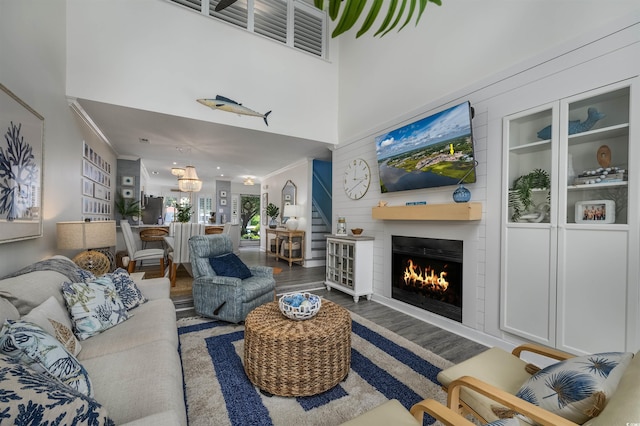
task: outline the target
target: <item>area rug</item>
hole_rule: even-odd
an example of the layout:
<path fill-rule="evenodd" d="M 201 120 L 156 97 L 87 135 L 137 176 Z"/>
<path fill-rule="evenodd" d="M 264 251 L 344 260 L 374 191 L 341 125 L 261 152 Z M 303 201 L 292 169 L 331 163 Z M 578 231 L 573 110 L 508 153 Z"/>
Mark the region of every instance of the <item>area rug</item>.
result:
<path fill-rule="evenodd" d="M 352 352 L 351 369 L 346 379 L 331 390 L 316 396 L 293 398 L 263 395 L 248 379 L 243 368 L 243 349 L 244 327 L 197 317 L 178 320 L 180 350 L 183 366 L 189 426 L 216 425 L 244 426 L 249 425 L 299 426 L 310 425 L 338 425 L 391 399 L 397 399 L 407 408 L 426 398 L 433 398 L 446 405 L 446 395 L 437 382 L 436 375 L 452 363 L 413 343 L 351 312 L 352 320 Z M 436 420 L 426 415 L 424 424 L 433 424 Z"/>

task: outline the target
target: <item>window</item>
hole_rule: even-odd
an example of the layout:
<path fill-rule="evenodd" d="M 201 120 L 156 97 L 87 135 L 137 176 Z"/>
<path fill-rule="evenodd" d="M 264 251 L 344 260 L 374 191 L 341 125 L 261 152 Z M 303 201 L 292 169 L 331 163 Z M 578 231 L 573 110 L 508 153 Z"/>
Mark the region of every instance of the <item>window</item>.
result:
<path fill-rule="evenodd" d="M 319 57 L 324 58 L 326 47 L 326 14 L 305 1 L 295 0 L 238 0 L 218 13 L 214 10 L 220 0 L 169 0 L 175 3 L 210 17 L 221 20 Z"/>

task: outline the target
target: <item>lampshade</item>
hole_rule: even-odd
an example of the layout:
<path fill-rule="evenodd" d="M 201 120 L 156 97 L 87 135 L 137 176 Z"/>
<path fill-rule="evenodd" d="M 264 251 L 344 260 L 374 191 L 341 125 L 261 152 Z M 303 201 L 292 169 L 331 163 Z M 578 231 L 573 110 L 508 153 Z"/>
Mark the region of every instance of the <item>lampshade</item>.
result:
<path fill-rule="evenodd" d="M 178 184 L 180 191 L 185 192 L 199 192 L 202 187 L 202 181 L 198 177 L 194 166 L 188 166 L 185 168 L 185 172 L 183 176 L 178 178 Z"/>
<path fill-rule="evenodd" d="M 57 247 L 60 249 L 85 249 L 116 246 L 116 236 L 115 221 L 98 221 L 90 222 L 74 221 L 72 222 L 57 222 Z"/>
<path fill-rule="evenodd" d="M 171 174 L 178 177 L 178 178 L 183 176 L 185 174 L 185 170 L 184 168 L 174 167 L 172 168 L 171 169 Z"/>
<path fill-rule="evenodd" d="M 101 221 L 89 222 L 76 221 L 72 222 L 61 222 L 57 223 L 57 245 L 59 249 L 81 249 L 85 250 L 93 248 L 111 247 L 116 245 L 116 238 L 115 221 Z M 72 260 L 83 269 L 90 271 L 96 275 L 102 275 L 110 270 L 112 261 L 112 257 L 108 256 L 109 250 L 105 253 L 94 250 L 91 250 L 80 253 Z"/>
<path fill-rule="evenodd" d="M 297 230 L 298 222 L 297 218 L 301 216 L 301 211 L 300 206 L 296 205 L 289 204 L 284 207 L 283 217 L 288 217 L 286 223 L 287 229 L 292 231 Z"/>

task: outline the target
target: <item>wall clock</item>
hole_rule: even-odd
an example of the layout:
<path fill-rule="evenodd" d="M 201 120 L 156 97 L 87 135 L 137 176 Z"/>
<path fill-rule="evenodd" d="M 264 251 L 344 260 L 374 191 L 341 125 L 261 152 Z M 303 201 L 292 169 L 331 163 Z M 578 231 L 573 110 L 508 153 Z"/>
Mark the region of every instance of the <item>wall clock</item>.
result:
<path fill-rule="evenodd" d="M 366 193 L 369 187 L 371 179 L 370 169 L 368 163 L 362 159 L 355 159 L 350 161 L 345 170 L 343 184 L 346 195 L 350 198 L 356 200 L 362 198 Z"/>

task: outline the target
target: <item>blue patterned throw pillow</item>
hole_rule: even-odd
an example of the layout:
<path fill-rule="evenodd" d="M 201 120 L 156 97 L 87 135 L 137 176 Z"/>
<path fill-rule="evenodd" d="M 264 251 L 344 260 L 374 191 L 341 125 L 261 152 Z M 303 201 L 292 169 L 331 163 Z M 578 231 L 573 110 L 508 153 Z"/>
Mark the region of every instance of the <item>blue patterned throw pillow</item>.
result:
<path fill-rule="evenodd" d="M 54 380 L 23 365 L 18 361 L 6 355 L 0 355 L 0 423 L 15 425 L 70 425 L 113 426 L 114 422 L 108 417 L 107 410 L 94 400 Z"/>
<path fill-rule="evenodd" d="M 139 289 L 126 270 L 122 268 L 118 268 L 112 273 L 106 274 L 102 277 L 108 277 L 113 283 L 119 296 L 127 310 L 130 310 L 146 302 L 147 300 Z"/>
<path fill-rule="evenodd" d="M 217 275 L 222 276 L 239 278 L 243 280 L 252 276 L 251 272 L 247 266 L 233 253 L 227 253 L 227 254 L 210 258 L 209 261 L 213 269 Z"/>
<path fill-rule="evenodd" d="M 114 285 L 108 277 L 100 277 L 91 282 L 85 283 L 63 283 L 62 288 L 63 295 L 72 319 L 75 334 L 81 341 L 102 332 L 128 319 L 129 315 L 116 290 Z"/>
<path fill-rule="evenodd" d="M 614 393 L 623 374 L 633 357 L 633 353 L 616 353 L 602 353 L 577 357 L 553 364 L 541 370 L 535 374 L 521 387 L 516 396 L 576 423 L 582 424 L 591 418 L 597 416 L 606 403 L 607 399 Z"/>
<path fill-rule="evenodd" d="M 65 385 L 89 397 L 93 396 L 93 389 L 87 372 L 74 356 L 66 350 L 62 343 L 35 324 L 31 322 L 6 320 L 0 332 L 0 352 L 11 357 L 38 372 L 46 374 L 56 379 Z M 0 424 L 2 415 L 0 410 Z"/>

